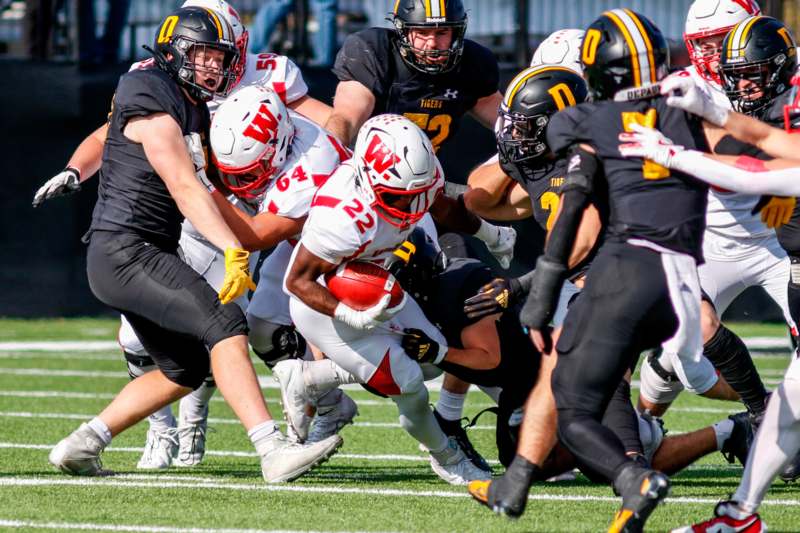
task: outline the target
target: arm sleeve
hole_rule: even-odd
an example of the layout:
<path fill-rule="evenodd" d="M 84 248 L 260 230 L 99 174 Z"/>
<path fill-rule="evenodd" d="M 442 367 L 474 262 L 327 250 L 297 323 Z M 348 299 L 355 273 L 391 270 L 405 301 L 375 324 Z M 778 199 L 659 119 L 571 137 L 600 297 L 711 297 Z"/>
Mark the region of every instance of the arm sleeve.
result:
<path fill-rule="evenodd" d="M 674 157 L 671 167 L 679 171 L 686 173 L 715 186 L 746 194 L 761 195 L 800 196 L 800 167 L 777 170 L 766 170 L 760 165 L 758 160 L 748 156 L 742 156 L 734 166 L 714 160 L 697 151 L 689 150 L 680 153 Z"/>
<path fill-rule="evenodd" d="M 159 113 L 166 113 L 172 116 L 183 128 L 185 121 L 183 99 L 176 84 L 158 71 L 150 70 L 140 70 L 123 75 L 117 88 L 114 99 L 114 109 L 120 113 L 123 125 L 133 118 L 147 116 Z"/>
<path fill-rule="evenodd" d="M 350 35 L 345 41 L 337 55 L 333 69 L 334 73 L 340 81 L 357 81 L 366 87 L 379 99 L 385 97 L 387 90 L 386 83 L 388 79 L 387 70 L 389 58 L 387 53 L 380 54 L 379 44 L 383 44 L 383 40 L 376 39 L 377 35 L 372 29 Z M 386 48 L 391 44 L 386 40 Z"/>

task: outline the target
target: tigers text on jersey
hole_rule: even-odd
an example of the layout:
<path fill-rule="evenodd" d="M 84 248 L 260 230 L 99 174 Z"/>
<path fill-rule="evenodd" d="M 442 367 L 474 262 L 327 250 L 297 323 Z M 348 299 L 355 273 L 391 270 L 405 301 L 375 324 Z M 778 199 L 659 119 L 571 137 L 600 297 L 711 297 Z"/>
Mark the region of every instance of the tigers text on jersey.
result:
<path fill-rule="evenodd" d="M 285 104 L 289 104 L 301 98 L 307 94 L 308 88 L 298 67 L 288 57 L 270 53 L 252 54 L 248 53 L 246 57 L 246 63 L 243 76 L 237 86 L 243 86 L 254 84 L 274 90 Z M 151 58 L 131 64 L 130 70 L 136 70 L 155 66 L 155 60 Z M 218 107 L 226 98 L 218 96 L 206 103 L 212 116 Z"/>
<path fill-rule="evenodd" d="M 385 221 L 368 202 L 356 183 L 356 169 L 352 162 L 345 162 L 333 174 L 318 191 L 312 202 L 308 218 L 304 226 L 300 243 L 311 253 L 333 265 L 355 259 L 373 262 L 384 267 L 396 248 L 404 241 L 414 228 L 414 223 L 402 229 Z M 441 188 L 445 184 L 443 180 L 434 187 Z"/>
<path fill-rule="evenodd" d="M 706 219 L 706 235 L 704 239 L 704 254 L 710 259 L 730 261 L 753 253 L 764 239 L 774 233 L 761 222 L 760 213 L 751 213 L 761 197 L 728 191 L 710 186 Z M 688 75 L 697 86 L 718 105 L 727 109 L 731 109 L 731 103 L 720 86 L 703 78 L 693 65 L 682 71 L 677 75 Z M 729 240 L 742 241 L 738 243 L 730 243 Z"/>
<path fill-rule="evenodd" d="M 564 153 L 572 145 L 585 143 L 593 147 L 601 162 L 608 190 L 608 207 L 607 242 L 612 240 L 623 241 L 642 239 L 666 249 L 691 255 L 698 261 L 702 261 L 702 239 L 705 223 L 708 189 L 707 185 L 689 176 L 640 159 L 625 159 L 619 152 L 619 134 L 630 129 L 631 124 L 637 123 L 659 129 L 677 144 L 702 151 L 708 151 L 700 119 L 667 105 L 664 97 L 628 102 L 589 102 L 566 108 L 552 117 L 547 130 L 547 143 L 555 153 Z"/>
<path fill-rule="evenodd" d="M 340 81 L 358 81 L 375 95 L 375 105 L 372 114 L 393 113 L 404 115 L 418 125 L 429 137 L 436 151 L 444 143 L 453 138 L 464 115 L 473 108 L 479 99 L 498 91 L 499 72 L 496 58 L 488 49 L 470 40 L 465 40 L 463 54 L 457 66 L 451 71 L 433 75 L 423 73 L 407 66 L 398 49 L 396 31 L 384 28 L 370 28 L 348 36 L 337 56 L 333 70 Z"/>
<path fill-rule="evenodd" d="M 554 161 L 533 161 L 529 163 L 513 164 L 499 161 L 502 170 L 528 193 L 532 207 L 534 219 L 544 230 L 549 230 L 553 223 L 558 207 L 560 191 L 566 174 L 567 163 L 565 158 L 560 158 Z"/>

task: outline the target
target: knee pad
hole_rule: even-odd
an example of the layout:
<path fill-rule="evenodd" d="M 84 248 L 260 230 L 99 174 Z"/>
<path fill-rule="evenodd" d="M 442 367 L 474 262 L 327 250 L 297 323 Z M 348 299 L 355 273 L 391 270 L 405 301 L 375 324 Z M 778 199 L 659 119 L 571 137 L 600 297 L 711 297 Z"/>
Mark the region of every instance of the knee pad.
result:
<path fill-rule="evenodd" d="M 139 355 L 124 351 L 124 356 L 126 360 L 129 375 L 132 380 L 143 375 L 146 373 L 156 369 L 156 365 L 149 355 Z"/>
<path fill-rule="evenodd" d="M 280 325 L 267 322 L 248 314 L 248 322 L 250 326 L 250 343 L 258 357 L 270 368 L 280 361 L 293 358 L 300 359 L 306 354 L 307 343 L 294 326 Z"/>

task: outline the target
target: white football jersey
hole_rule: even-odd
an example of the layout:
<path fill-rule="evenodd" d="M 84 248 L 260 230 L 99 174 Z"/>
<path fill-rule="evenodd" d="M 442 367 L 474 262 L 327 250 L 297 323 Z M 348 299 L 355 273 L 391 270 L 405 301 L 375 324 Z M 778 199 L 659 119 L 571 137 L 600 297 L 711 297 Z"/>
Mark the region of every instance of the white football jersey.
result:
<path fill-rule="evenodd" d="M 304 226 L 300 242 L 305 248 L 318 257 L 332 264 L 337 264 L 355 259 L 369 261 L 384 267 L 396 248 L 404 241 L 414 228 L 414 223 L 402 229 L 385 221 L 369 203 L 356 185 L 356 170 L 351 162 L 344 162 L 318 191 L 313 200 L 309 216 Z M 435 187 L 443 187 L 445 181 L 441 180 Z"/>
<path fill-rule="evenodd" d="M 257 84 L 274 90 L 279 96 L 284 104 L 288 105 L 306 95 L 308 88 L 298 67 L 288 57 L 270 53 L 253 54 L 247 53 L 245 70 L 239 85 Z M 156 63 L 152 57 L 132 64 L 129 70 L 134 70 L 153 67 Z M 212 118 L 218 106 L 226 99 L 223 97 L 216 97 L 207 103 Z"/>
<path fill-rule="evenodd" d="M 754 252 L 753 248 L 774 233 L 761 222 L 760 213 L 752 214 L 753 209 L 761 197 L 723 190 L 712 186 L 709 190 L 706 224 L 706 231 L 704 237 L 704 256 L 710 259 L 730 261 Z M 731 109 L 731 104 L 723 90 L 718 84 L 704 79 L 693 65 L 684 70 L 701 89 L 719 105 Z"/>
<path fill-rule="evenodd" d="M 308 215 L 314 195 L 342 162 L 350 157 L 349 151 L 331 134 L 313 122 L 294 112 L 288 111 L 295 128 L 295 134 L 291 146 L 291 153 L 280 175 L 274 178 L 259 201 L 259 212 L 267 212 L 289 218 L 299 218 Z"/>

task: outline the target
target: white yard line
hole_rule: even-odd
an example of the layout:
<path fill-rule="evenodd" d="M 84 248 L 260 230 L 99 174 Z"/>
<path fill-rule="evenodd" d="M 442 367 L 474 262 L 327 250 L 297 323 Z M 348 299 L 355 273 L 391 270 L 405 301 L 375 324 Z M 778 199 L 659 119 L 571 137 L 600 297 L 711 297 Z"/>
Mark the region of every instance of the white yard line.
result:
<path fill-rule="evenodd" d="M 106 524 L 92 523 L 51 522 L 0 519 L 0 527 L 9 528 L 21 528 L 63 530 L 80 530 L 103 531 L 159 533 L 323 533 L 314 531 L 298 530 L 274 530 L 218 528 L 220 529 L 167 527 L 161 526 Z M 358 533 L 356 532 L 335 532 L 339 533 Z"/>
<path fill-rule="evenodd" d="M 270 485 L 261 483 L 253 484 L 221 482 L 213 478 L 206 478 L 174 476 L 155 476 L 134 475 L 132 476 L 116 476 L 104 478 L 80 478 L 68 477 L 58 478 L 16 477 L 0 478 L 0 487 L 55 486 L 93 486 L 131 488 L 162 488 L 216 489 L 225 490 L 324 494 L 402 497 L 422 497 L 465 498 L 470 496 L 463 489 L 458 492 L 441 490 L 387 489 L 334 486 L 317 486 L 282 484 Z M 529 496 L 530 500 L 583 502 L 607 502 L 617 504 L 619 499 L 612 496 L 580 495 L 570 494 L 550 494 L 536 491 Z M 718 498 L 671 497 L 666 500 L 672 504 L 710 505 L 718 503 Z M 786 499 L 764 499 L 763 506 L 800 506 L 800 500 Z"/>

